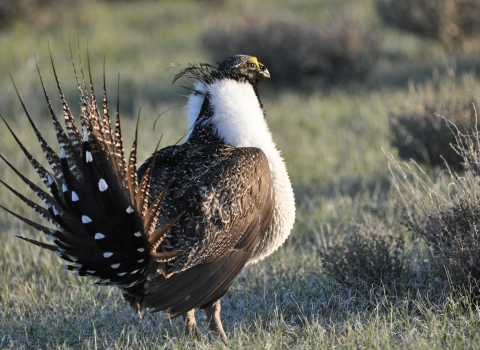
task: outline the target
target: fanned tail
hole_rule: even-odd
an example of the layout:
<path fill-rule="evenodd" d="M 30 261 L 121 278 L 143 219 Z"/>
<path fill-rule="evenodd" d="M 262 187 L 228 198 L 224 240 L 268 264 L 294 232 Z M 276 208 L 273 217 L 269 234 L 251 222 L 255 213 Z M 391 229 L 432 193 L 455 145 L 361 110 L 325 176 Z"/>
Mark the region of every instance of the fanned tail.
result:
<path fill-rule="evenodd" d="M 83 84 L 79 81 L 74 64 L 74 71 L 80 95 L 81 109 L 81 129 L 78 128 L 60 85 L 52 59 L 53 71 L 61 102 L 67 132 L 61 127 L 51 104 L 39 71 L 40 80 L 56 134 L 60 150 L 58 154 L 50 147 L 37 128 L 29 114 L 15 86 L 19 99 L 50 166 L 51 170 L 47 170 L 28 151 L 4 119 L 5 124 L 48 190 L 44 190 L 30 181 L 2 156 L 0 156 L 45 204 L 45 208 L 32 201 L 1 180 L 2 184 L 38 214 L 56 227 L 49 228 L 13 212 L 2 206 L 6 211 L 48 236 L 54 244 L 48 244 L 20 236 L 26 241 L 52 251 L 70 264 L 62 266 L 82 276 L 91 276 L 98 279 L 97 284 L 106 285 L 116 285 L 127 291 L 139 287 L 145 278 L 143 273 L 151 260 L 165 262 L 176 258 L 181 252 L 156 253 L 158 248 L 176 219 L 169 222 L 163 227 L 155 228 L 166 188 L 149 207 L 148 202 L 151 171 L 147 172 L 138 184 L 136 158 L 137 136 L 134 141 L 128 163 L 125 158 L 117 100 L 117 109 L 112 127 L 105 84 L 105 66 L 103 81 L 102 116 L 98 109 L 89 67 L 89 85 L 85 81 L 82 67 L 81 72 Z"/>

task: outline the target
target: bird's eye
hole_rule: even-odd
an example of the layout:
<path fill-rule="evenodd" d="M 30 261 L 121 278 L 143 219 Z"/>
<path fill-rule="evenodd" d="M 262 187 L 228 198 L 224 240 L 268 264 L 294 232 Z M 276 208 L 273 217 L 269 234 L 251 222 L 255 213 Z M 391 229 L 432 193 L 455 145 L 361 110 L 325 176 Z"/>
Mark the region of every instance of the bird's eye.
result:
<path fill-rule="evenodd" d="M 252 69 L 256 68 L 255 64 L 253 62 L 249 62 L 248 65 L 248 67 Z"/>

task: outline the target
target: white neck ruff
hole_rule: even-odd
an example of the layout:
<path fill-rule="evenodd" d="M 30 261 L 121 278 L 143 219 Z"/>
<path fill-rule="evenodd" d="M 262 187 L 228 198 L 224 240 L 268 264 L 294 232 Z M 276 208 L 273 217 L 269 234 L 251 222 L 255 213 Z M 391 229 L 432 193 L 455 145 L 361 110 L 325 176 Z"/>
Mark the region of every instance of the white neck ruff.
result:
<path fill-rule="evenodd" d="M 268 127 L 259 101 L 252 86 L 247 82 L 239 82 L 229 79 L 222 79 L 207 86 L 202 83 L 195 83 L 196 94 L 190 94 L 187 106 L 187 112 L 189 128 L 188 137 L 199 113 L 207 92 L 210 94 L 210 101 L 213 111 L 213 115 L 207 122 L 212 124 L 218 136 L 227 144 L 237 147 L 258 147 L 265 153 L 269 163 L 275 195 L 275 207 L 273 221 L 262 242 L 260 242 L 249 262 L 255 262 L 269 255 L 281 246 L 289 235 L 295 219 L 295 207 L 293 191 L 284 162 L 273 141 L 271 133 Z"/>

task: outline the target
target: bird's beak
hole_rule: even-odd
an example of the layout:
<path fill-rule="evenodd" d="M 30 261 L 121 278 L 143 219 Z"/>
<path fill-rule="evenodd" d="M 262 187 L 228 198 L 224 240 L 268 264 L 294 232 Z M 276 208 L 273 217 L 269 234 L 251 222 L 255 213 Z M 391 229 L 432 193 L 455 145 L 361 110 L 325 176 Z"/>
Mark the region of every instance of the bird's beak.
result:
<path fill-rule="evenodd" d="M 267 68 L 265 68 L 265 69 L 261 71 L 262 75 L 266 78 L 270 78 L 270 74 Z"/>
<path fill-rule="evenodd" d="M 257 61 L 257 66 L 260 70 L 260 72 L 264 77 L 265 78 L 270 78 L 270 74 L 268 70 L 265 65 Z"/>

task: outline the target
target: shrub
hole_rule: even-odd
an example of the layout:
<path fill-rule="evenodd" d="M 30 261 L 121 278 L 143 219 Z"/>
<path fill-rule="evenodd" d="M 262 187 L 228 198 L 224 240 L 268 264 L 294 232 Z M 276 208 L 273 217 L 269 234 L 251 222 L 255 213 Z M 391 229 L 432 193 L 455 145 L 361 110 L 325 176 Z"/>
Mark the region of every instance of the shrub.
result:
<path fill-rule="evenodd" d="M 378 57 L 379 47 L 377 37 L 365 27 L 351 20 L 342 19 L 332 20 L 321 28 L 313 24 L 290 19 L 261 19 L 251 16 L 246 16 L 239 22 L 231 27 L 223 26 L 217 26 L 204 33 L 202 43 L 214 60 L 221 61 L 230 55 L 241 53 L 255 55 L 264 63 L 275 78 L 275 83 L 288 86 L 301 84 L 314 80 L 325 83 L 334 83 L 346 80 L 364 80 L 372 69 Z"/>
<path fill-rule="evenodd" d="M 382 225 L 372 225 L 372 223 L 358 226 L 353 237 L 347 239 L 329 247 L 326 252 L 321 253 L 322 264 L 328 274 L 332 276 L 337 282 L 350 287 L 361 284 L 365 284 L 369 287 L 380 288 L 384 286 L 388 288 L 394 285 L 400 278 L 404 269 L 403 262 L 403 250 L 404 242 L 401 237 L 396 237 L 392 231 L 387 229 Z"/>
<path fill-rule="evenodd" d="M 462 158 L 467 172 L 460 177 L 450 171 L 444 172 L 435 184 L 418 166 L 412 168 L 407 165 L 401 165 L 390 157 L 394 185 L 400 195 L 405 215 L 404 226 L 424 239 L 429 249 L 430 255 L 442 279 L 455 289 L 470 291 L 475 298 L 480 297 L 480 183 L 478 175 L 480 160 L 478 150 L 478 145 L 480 141 L 478 130 L 472 137 L 458 132 L 457 136 L 456 149 Z"/>
<path fill-rule="evenodd" d="M 463 95 L 458 97 L 454 90 L 456 81 L 453 76 L 446 83 L 443 91 L 438 91 L 432 82 L 428 83 L 424 86 L 419 86 L 401 111 L 391 112 L 389 120 L 392 146 L 398 149 L 399 156 L 404 159 L 412 159 L 420 163 L 435 165 L 442 164 L 446 161 L 453 170 L 462 170 L 462 159 L 452 147 L 456 142 L 455 134 L 451 127 L 453 122 L 464 133 L 468 133 L 478 125 L 475 115 L 474 105 L 475 101 L 472 95 L 471 87 L 473 82 L 473 75 L 468 75 L 463 77 L 460 85 Z"/>
<path fill-rule="evenodd" d="M 211 8 L 220 8 L 224 6 L 227 2 L 227 0 L 200 0 L 205 4 L 203 5 Z"/>
<path fill-rule="evenodd" d="M 370 72 L 372 71 L 380 53 L 379 43 L 378 38 L 372 28 L 368 28 L 354 21 L 346 19 L 331 19 L 320 31 L 320 38 L 319 45 L 316 52 L 319 66 L 319 73 L 332 82 L 357 80 L 361 81 L 365 80 Z"/>
<path fill-rule="evenodd" d="M 46 22 L 50 17 L 48 11 L 54 9 L 60 5 L 64 6 L 65 4 L 70 5 L 74 5 L 77 3 L 82 3 L 88 1 L 95 1 L 93 0 L 71 0 L 67 1 L 61 0 L 0 0 L 0 28 L 3 28 L 7 26 L 14 20 L 20 18 L 26 18 L 24 17 L 35 19 L 35 21 L 41 20 Z"/>
<path fill-rule="evenodd" d="M 458 47 L 462 45 L 466 37 L 477 35 L 480 31 L 480 0 L 376 0 L 376 10 L 385 23 L 420 36 L 433 39 L 438 41 L 446 48 Z"/>
<path fill-rule="evenodd" d="M 17 18 L 25 16 L 29 8 L 36 7 L 35 1 L 23 0 L 0 0 L 0 28 L 5 27 L 13 20 Z"/>

